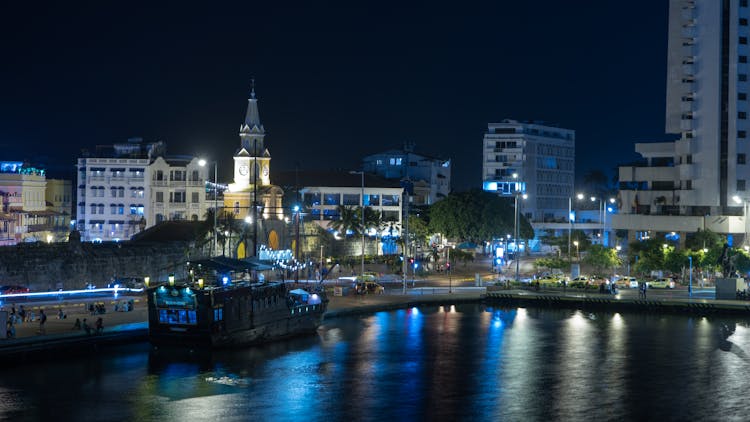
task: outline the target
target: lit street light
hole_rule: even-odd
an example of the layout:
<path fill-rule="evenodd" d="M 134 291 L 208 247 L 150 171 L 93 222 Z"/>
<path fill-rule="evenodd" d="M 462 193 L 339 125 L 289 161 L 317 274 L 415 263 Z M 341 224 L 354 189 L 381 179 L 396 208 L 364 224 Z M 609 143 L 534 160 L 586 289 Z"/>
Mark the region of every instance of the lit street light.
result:
<path fill-rule="evenodd" d="M 365 241 L 365 222 L 364 209 L 365 205 L 364 196 L 364 171 L 350 171 L 349 174 L 357 174 L 361 175 L 361 198 L 360 196 L 361 205 L 360 209 L 361 213 L 361 271 L 360 276 L 364 281 L 364 271 Z"/>
<path fill-rule="evenodd" d="M 572 242 L 576 248 L 576 253 L 577 261 L 581 262 L 580 261 L 579 246 L 579 242 L 580 241 L 576 240 Z"/>
<path fill-rule="evenodd" d="M 213 246 L 212 255 L 216 253 L 216 238 L 217 222 L 218 206 L 217 199 L 218 195 L 217 178 L 217 162 L 213 160 L 214 172 L 214 177 L 213 181 L 214 189 L 214 197 L 213 228 Z M 204 159 L 200 159 L 198 163 L 201 167 L 205 167 L 208 162 Z"/>

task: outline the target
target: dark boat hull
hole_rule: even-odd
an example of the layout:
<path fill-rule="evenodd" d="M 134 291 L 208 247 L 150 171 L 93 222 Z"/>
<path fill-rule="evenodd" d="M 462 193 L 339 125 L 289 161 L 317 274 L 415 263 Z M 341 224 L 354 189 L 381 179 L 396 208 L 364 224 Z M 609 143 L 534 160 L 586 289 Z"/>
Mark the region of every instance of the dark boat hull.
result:
<path fill-rule="evenodd" d="M 288 294 L 284 286 L 277 284 L 234 288 L 191 291 L 189 287 L 161 287 L 149 290 L 149 339 L 154 346 L 227 348 L 266 343 L 296 336 L 314 334 L 321 323 L 328 303 L 323 293 L 314 293 L 312 303 L 298 301 L 296 296 Z"/>

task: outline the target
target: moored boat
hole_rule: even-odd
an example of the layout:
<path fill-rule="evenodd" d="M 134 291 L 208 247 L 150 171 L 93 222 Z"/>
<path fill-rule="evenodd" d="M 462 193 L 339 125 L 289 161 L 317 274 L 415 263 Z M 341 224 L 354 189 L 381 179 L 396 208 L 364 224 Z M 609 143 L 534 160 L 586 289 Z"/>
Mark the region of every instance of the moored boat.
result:
<path fill-rule="evenodd" d="M 289 289 L 285 282 L 265 282 L 240 279 L 236 282 L 226 281 L 205 287 L 202 283 L 167 283 L 148 288 L 147 293 L 149 329 L 149 339 L 153 345 L 229 347 L 262 343 L 304 334 L 314 333 L 321 323 L 328 301 L 323 289 L 315 285 L 306 289 Z"/>

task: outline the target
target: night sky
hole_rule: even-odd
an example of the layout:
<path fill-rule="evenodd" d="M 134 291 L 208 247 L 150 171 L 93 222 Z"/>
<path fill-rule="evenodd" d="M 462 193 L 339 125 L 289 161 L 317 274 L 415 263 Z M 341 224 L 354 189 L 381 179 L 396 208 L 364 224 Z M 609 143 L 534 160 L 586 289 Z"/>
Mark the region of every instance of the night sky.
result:
<path fill-rule="evenodd" d="M 494 1 L 479 7 L 468 2 L 376 3 L 315 1 L 302 6 L 280 0 L 263 5 L 247 1 L 231 5 L 220 2 L 107 2 L 47 4 L 20 1 L 0 6 L 0 142 L 5 160 L 29 160 L 47 165 L 53 176 L 72 169 L 82 148 L 123 141 L 134 136 L 167 141 L 169 153 L 202 155 L 219 158 L 221 181 L 229 181 L 233 153 L 239 145 L 238 130 L 244 116 L 251 81 L 254 77 L 273 170 L 302 169 L 358 168 L 361 157 L 414 141 L 417 152 L 453 159 L 454 190 L 481 186 L 481 142 L 487 123 L 505 118 L 548 121 L 577 131 L 577 178 L 593 168 L 610 172 L 618 164 L 636 159 L 633 142 L 663 139 L 667 14 L 667 1 L 637 0 L 622 2 L 548 0 L 544 1 Z"/>

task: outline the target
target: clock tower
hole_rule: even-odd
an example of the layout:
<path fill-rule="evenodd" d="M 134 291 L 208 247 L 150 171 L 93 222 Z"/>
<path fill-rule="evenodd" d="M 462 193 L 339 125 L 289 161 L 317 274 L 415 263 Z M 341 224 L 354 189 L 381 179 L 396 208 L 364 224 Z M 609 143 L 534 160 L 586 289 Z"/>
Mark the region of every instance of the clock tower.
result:
<path fill-rule="evenodd" d="M 271 156 L 265 145 L 265 130 L 259 118 L 258 101 L 253 84 L 244 121 L 241 125 L 239 133 L 240 141 L 240 146 L 233 156 L 234 165 L 233 182 L 228 185 L 224 195 L 224 209 L 233 213 L 236 219 L 243 219 L 249 216 L 253 220 L 258 218 L 283 220 L 283 213 L 282 204 L 283 190 L 277 186 L 272 185 L 270 179 L 270 164 Z"/>

